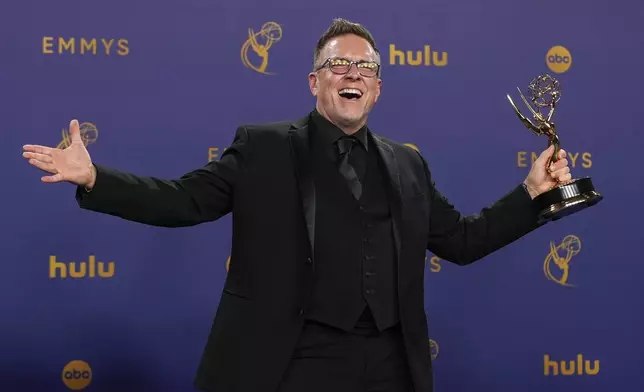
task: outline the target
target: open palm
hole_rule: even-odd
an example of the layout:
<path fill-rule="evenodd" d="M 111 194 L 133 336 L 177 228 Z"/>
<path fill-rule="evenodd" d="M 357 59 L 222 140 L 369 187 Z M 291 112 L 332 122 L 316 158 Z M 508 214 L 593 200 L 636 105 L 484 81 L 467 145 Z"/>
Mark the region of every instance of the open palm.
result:
<path fill-rule="evenodd" d="M 95 173 L 90 156 L 84 144 L 80 135 L 80 128 L 77 120 L 73 120 L 70 124 L 70 132 L 71 144 L 65 149 L 54 148 L 38 145 L 27 145 L 23 146 L 23 157 L 27 158 L 29 163 L 42 170 L 52 174 L 41 178 L 42 182 L 54 183 L 66 181 L 74 184 L 92 188 L 95 180 Z"/>

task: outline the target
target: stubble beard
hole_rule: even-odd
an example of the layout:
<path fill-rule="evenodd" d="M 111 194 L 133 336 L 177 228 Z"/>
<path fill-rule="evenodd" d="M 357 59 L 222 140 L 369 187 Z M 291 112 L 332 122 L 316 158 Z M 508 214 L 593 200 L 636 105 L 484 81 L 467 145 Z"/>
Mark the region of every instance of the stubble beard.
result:
<path fill-rule="evenodd" d="M 344 128 L 350 128 L 354 127 L 358 125 L 363 121 L 366 116 L 366 112 L 365 108 L 362 108 L 358 110 L 338 110 L 337 115 L 337 119 L 338 125 Z"/>

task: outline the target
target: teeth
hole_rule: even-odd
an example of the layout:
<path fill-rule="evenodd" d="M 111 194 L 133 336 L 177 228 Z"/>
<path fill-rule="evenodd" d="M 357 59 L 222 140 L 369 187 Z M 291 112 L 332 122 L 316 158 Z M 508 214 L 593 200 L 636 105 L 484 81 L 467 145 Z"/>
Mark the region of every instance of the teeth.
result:
<path fill-rule="evenodd" d="M 359 96 L 359 98 L 362 94 L 363 93 L 359 90 L 351 88 L 346 88 L 339 91 L 339 94 L 355 94 Z"/>

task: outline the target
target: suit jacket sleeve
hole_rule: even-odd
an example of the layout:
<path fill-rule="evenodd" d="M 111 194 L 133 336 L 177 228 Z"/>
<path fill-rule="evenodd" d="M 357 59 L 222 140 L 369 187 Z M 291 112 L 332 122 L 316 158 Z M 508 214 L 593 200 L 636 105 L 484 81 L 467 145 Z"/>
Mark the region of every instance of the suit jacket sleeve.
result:
<path fill-rule="evenodd" d="M 166 180 L 153 177 L 143 177 L 95 164 L 97 172 L 95 185 L 89 193 L 79 186 L 76 191 L 76 199 L 81 208 L 120 217 L 127 220 L 156 226 L 171 227 L 192 226 L 203 222 L 216 220 L 232 210 L 232 197 L 235 185 L 240 180 L 248 160 L 249 140 L 247 131 L 243 126 L 237 129 L 233 143 L 223 154 L 219 161 L 211 161 L 204 167 L 187 173 L 178 179 Z"/>
<path fill-rule="evenodd" d="M 477 214 L 463 217 L 454 207 L 436 188 L 425 160 L 421 157 L 425 168 L 425 172 L 429 186 L 428 201 L 429 205 L 429 231 L 427 243 L 427 249 L 436 255 L 446 260 L 461 265 L 472 263 L 520 238 L 538 227 L 538 212 L 530 196 L 521 183 L 516 187 L 493 204 L 484 208 Z"/>

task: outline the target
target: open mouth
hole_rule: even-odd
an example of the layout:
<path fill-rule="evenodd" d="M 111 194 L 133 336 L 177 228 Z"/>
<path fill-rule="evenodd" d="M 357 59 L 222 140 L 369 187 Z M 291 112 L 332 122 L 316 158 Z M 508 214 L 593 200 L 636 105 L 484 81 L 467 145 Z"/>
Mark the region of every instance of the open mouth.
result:
<path fill-rule="evenodd" d="M 354 88 L 346 88 L 339 90 L 339 94 L 342 98 L 350 100 L 358 100 L 362 97 L 363 93 L 359 90 Z"/>

